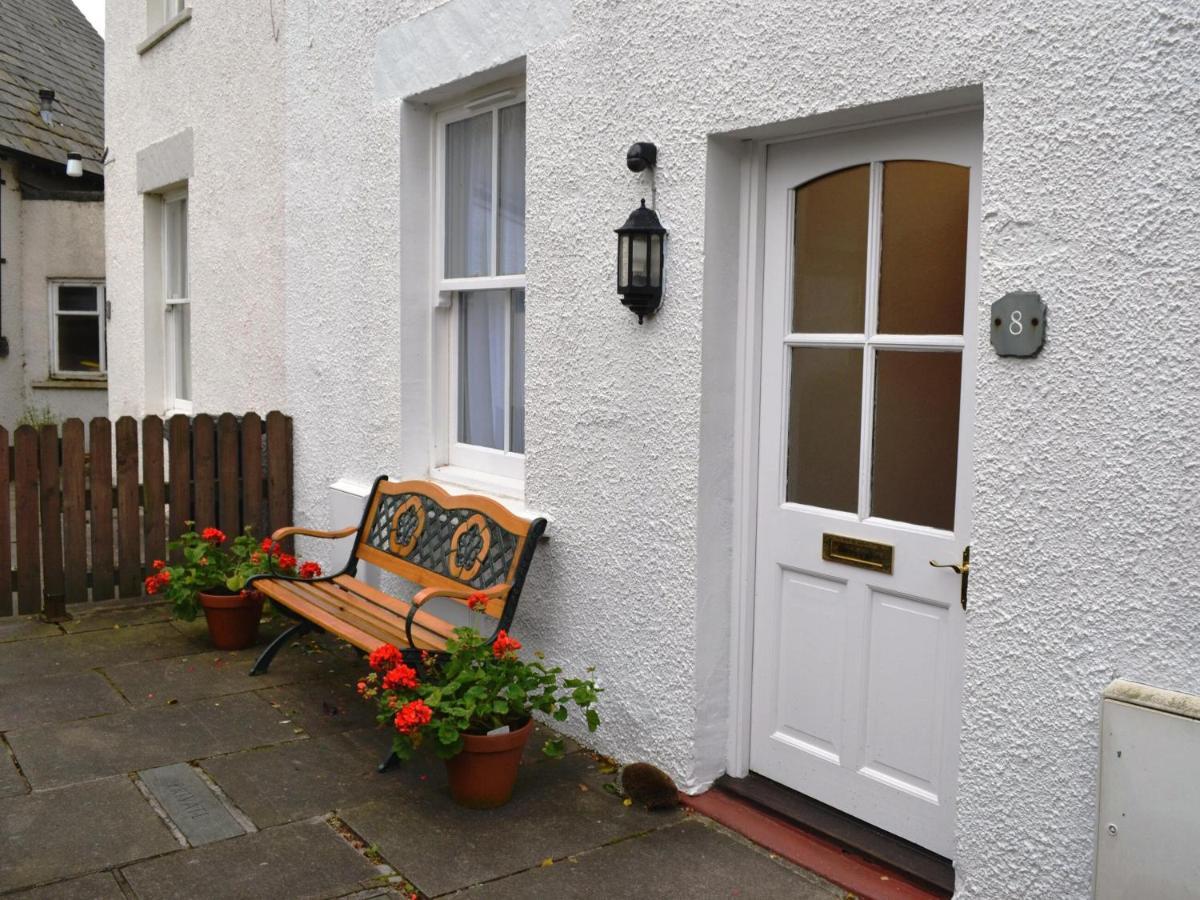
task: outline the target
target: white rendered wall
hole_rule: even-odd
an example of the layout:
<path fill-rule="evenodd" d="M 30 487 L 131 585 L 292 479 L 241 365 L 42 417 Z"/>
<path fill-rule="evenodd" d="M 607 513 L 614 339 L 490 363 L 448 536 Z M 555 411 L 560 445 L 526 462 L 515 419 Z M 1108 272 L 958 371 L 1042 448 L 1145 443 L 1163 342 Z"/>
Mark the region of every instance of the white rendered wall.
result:
<path fill-rule="evenodd" d="M 568 31 L 528 51 L 527 504 L 555 517 L 518 615 L 522 640 L 568 666 L 596 665 L 606 690 L 594 745 L 623 759 L 649 758 L 693 788 L 721 773 L 727 698 L 735 296 L 711 266 L 706 272 L 705 223 L 714 199 L 737 214 L 726 186 L 710 189 L 710 136 L 978 84 L 985 103 L 981 304 L 1010 290 L 1039 290 L 1049 304 L 1049 342 L 1037 360 L 997 360 L 980 334 L 971 610 L 968 613 L 957 863 L 962 897 L 1086 896 L 1092 876 L 1100 691 L 1115 675 L 1178 690 L 1197 690 L 1200 563 L 1191 551 L 1200 483 L 1195 59 L 1200 50 L 1193 4 L 705 2 L 629 5 L 575 0 Z M 137 149 L 190 125 L 196 130 L 197 227 L 210 258 L 193 271 L 207 303 L 229 315 L 198 331 L 198 353 L 217 353 L 224 364 L 196 385 L 203 406 L 279 405 L 296 417 L 297 519 L 331 525 L 328 486 L 339 478 L 421 475 L 429 466 L 429 324 L 421 224 L 429 217 L 421 183 L 429 165 L 426 110 L 397 97 L 375 67 L 396 28 L 433 8 L 457 3 L 288 4 L 278 45 L 265 29 L 266 5 L 198 7 L 188 35 L 172 35 L 139 63 L 127 57 L 138 28 L 111 15 L 108 106 L 118 171 L 109 173 L 110 280 L 132 291 L 139 264 L 129 165 Z M 660 147 L 656 206 L 668 230 L 667 288 L 661 313 L 641 327 L 613 292 L 614 228 L 649 190 L 622 164 L 632 140 L 652 140 Z M 218 267 L 224 253 L 260 254 L 267 273 L 279 243 L 278 206 L 268 199 L 285 185 L 282 286 L 265 275 L 259 301 L 285 322 L 281 348 L 271 332 L 248 328 L 243 309 L 251 278 Z M 130 363 L 113 411 L 138 409 L 137 363 Z M 273 72 L 283 66 L 283 111 L 273 93 Z M 280 150 L 283 174 L 255 162 Z M 270 377 L 282 353 L 286 384 Z M 281 146 L 271 143 L 271 119 L 283 130 Z M 230 290 L 201 287 L 197 271 Z"/>
<path fill-rule="evenodd" d="M 226 2 L 196 3 L 191 19 L 140 56 L 135 47 L 148 35 L 145 3 L 110 3 L 106 37 L 106 140 L 114 152 L 105 173 L 110 297 L 114 308 L 110 334 L 119 336 L 119 351 L 110 358 L 110 411 L 113 416 L 163 412 L 161 335 L 147 331 L 147 322 L 161 329 L 158 297 L 147 300 L 144 278 L 144 196 L 138 192 L 138 153 L 192 128 L 193 175 L 189 183 L 189 235 L 194 399 L 196 412 L 263 412 L 284 406 L 282 254 L 283 189 L 282 128 L 282 4 Z"/>

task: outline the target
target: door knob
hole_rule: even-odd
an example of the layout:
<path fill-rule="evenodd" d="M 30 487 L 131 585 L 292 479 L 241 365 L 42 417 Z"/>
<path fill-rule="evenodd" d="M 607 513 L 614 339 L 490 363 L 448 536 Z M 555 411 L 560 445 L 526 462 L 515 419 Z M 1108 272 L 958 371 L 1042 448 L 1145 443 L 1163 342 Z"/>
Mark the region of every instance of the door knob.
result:
<path fill-rule="evenodd" d="M 929 563 L 931 566 L 939 568 L 949 568 L 961 576 L 961 605 L 964 612 L 967 607 L 967 594 L 968 580 L 970 569 L 970 546 L 964 547 L 961 563 L 940 563 L 930 559 Z"/>

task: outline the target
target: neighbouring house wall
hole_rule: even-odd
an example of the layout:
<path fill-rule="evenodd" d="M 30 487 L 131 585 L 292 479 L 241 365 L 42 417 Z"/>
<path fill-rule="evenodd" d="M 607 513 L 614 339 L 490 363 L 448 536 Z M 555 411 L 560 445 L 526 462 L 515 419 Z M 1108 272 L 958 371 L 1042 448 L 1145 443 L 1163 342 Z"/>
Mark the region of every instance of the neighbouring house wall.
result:
<path fill-rule="evenodd" d="M 49 280 L 64 278 L 103 280 L 105 276 L 104 203 L 57 200 L 25 200 L 22 205 L 22 291 L 23 339 L 21 349 L 24 354 L 26 403 L 36 407 L 48 407 L 60 421 L 69 417 L 89 418 L 107 415 L 107 396 L 101 382 L 95 387 L 69 389 L 59 386 L 49 377 L 51 364 L 49 297 Z M 109 344 L 121 347 L 110 334 Z"/>
<path fill-rule="evenodd" d="M 19 349 L 23 346 L 23 331 L 21 259 L 21 195 L 17 179 L 17 168 L 14 162 L 0 158 L 0 177 L 5 183 L 0 188 L 0 254 L 7 260 L 0 268 L 0 333 L 8 339 L 9 355 L 0 359 L 0 425 L 11 430 L 22 414 L 25 404 L 23 356 Z"/>
<path fill-rule="evenodd" d="M 550 540 L 539 550 L 519 616 L 522 640 L 568 666 L 596 665 L 606 691 L 595 746 L 624 760 L 650 758 L 695 789 L 725 766 L 728 640 L 735 587 L 718 559 L 729 554 L 732 464 L 728 423 L 735 343 L 726 281 L 705 269 L 731 260 L 705 251 L 706 202 L 730 202 L 732 192 L 708 181 L 735 158 L 710 159 L 710 136 L 978 85 L 984 102 L 981 306 L 1012 290 L 1039 290 L 1049 305 L 1047 346 L 1036 360 L 998 360 L 981 328 L 976 386 L 975 507 L 956 862 L 962 897 L 1087 896 L 1092 872 L 1100 691 L 1116 675 L 1179 690 L 1200 690 L 1200 561 L 1189 551 L 1197 518 L 1198 319 L 1191 310 L 1200 278 L 1194 122 L 1200 30 L 1192 4 L 1115 2 L 951 4 L 862 2 L 849 10 L 812 2 L 678 2 L 630 8 L 603 0 L 575 0 L 564 34 L 531 33 L 528 55 L 527 504 L 554 517 Z M 137 296 L 141 241 L 130 166 L 138 148 L 189 126 L 196 130 L 194 247 L 193 290 L 209 323 L 196 332 L 196 358 L 215 354 L 225 365 L 196 371 L 201 407 L 283 403 L 296 420 L 297 519 L 330 525 L 329 483 L 425 473 L 428 465 L 430 305 L 422 230 L 428 218 L 428 111 L 404 101 L 402 35 L 420 32 L 476 49 L 470 27 L 404 29 L 421 15 L 450 17 L 469 0 L 355 5 L 292 2 L 279 17 L 282 54 L 266 29 L 266 8 L 211 4 L 140 63 L 129 56 L 141 19 L 110 18 L 108 125 L 118 160 L 109 172 L 110 285 Z M 663 310 L 643 326 L 619 305 L 614 289 L 614 229 L 649 187 L 622 164 L 633 140 L 658 143 L 657 208 L 669 233 Z M 252 246 L 262 262 L 257 299 L 280 332 L 246 327 L 247 273 L 215 264 Z M 138 324 L 126 318 L 132 356 L 114 393 L 114 412 L 140 411 Z M 469 53 L 430 73 L 417 90 L 437 88 L 440 71 L 462 77 L 499 60 Z M 516 16 L 538 5 L 534 0 L 496 0 Z"/>
<path fill-rule="evenodd" d="M 161 296 L 156 279 L 156 258 L 146 271 L 146 247 L 158 247 L 142 187 L 154 192 L 168 186 L 152 179 L 171 168 L 160 159 L 187 144 L 192 175 L 188 183 L 193 385 L 196 412 L 264 412 L 284 405 L 282 249 L 283 179 L 280 29 L 284 4 L 222 2 L 198 4 L 190 19 L 140 55 L 136 48 L 149 34 L 145 3 L 112 4 L 106 30 L 106 135 L 113 152 L 106 174 L 109 297 L 113 306 L 112 335 L 120 334 L 119 352 L 110 357 L 110 413 L 114 416 L 164 412 Z M 190 128 L 190 144 L 179 139 Z"/>
<path fill-rule="evenodd" d="M 18 182 L 19 163 L 0 159 L 0 174 L 6 182 L 0 212 L 4 216 L 0 236 L 6 264 L 2 268 L 2 329 L 9 343 L 9 355 L 0 361 L 0 425 L 11 431 L 27 408 L 46 408 L 60 421 L 73 416 L 85 419 L 107 413 L 107 401 L 103 383 L 87 388 L 67 388 L 50 380 L 50 318 L 49 279 L 80 278 L 99 280 L 105 279 L 104 210 L 103 202 L 23 199 Z"/>

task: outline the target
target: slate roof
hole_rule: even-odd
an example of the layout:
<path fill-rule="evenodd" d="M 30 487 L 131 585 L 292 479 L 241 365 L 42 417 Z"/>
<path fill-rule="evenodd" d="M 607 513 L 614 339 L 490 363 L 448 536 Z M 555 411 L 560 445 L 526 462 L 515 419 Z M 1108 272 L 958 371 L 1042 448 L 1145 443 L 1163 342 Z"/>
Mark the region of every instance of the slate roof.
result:
<path fill-rule="evenodd" d="M 87 158 L 100 158 L 104 145 L 103 106 L 104 42 L 71 0 L 0 0 L 0 147 L 65 165 L 68 151 L 83 154 L 85 171 L 103 174 L 102 165 Z M 53 127 L 45 125 L 40 116 L 40 89 L 53 89 L 55 94 Z"/>

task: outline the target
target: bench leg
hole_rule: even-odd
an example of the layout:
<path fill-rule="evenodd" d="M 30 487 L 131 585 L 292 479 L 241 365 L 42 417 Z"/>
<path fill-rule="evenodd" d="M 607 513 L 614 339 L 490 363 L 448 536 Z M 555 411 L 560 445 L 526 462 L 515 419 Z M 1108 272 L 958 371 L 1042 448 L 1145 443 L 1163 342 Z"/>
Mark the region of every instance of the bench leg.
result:
<path fill-rule="evenodd" d="M 378 772 L 383 773 L 399 762 L 399 758 L 394 751 L 389 751 L 388 755 L 385 758 L 378 766 Z"/>
<path fill-rule="evenodd" d="M 275 655 L 287 642 L 314 629 L 313 625 L 306 620 L 301 620 L 280 634 L 265 648 L 256 661 L 249 674 L 251 676 L 266 674 Z"/>

